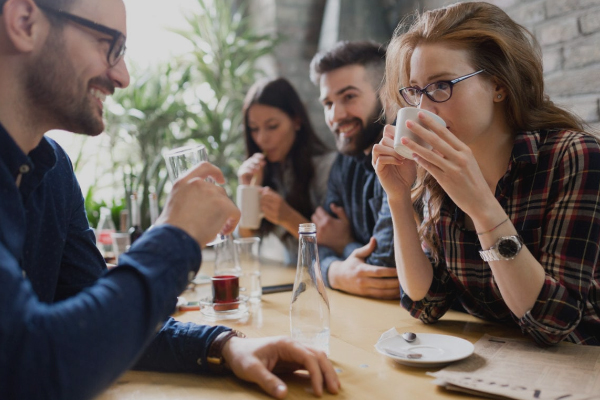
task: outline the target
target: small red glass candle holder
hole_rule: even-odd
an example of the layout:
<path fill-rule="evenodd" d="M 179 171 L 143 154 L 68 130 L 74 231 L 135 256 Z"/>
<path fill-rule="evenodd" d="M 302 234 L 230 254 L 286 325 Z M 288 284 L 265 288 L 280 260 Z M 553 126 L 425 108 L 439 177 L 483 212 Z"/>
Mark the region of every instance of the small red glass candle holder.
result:
<path fill-rule="evenodd" d="M 213 301 L 215 304 L 215 310 L 219 311 L 230 310 L 238 307 L 239 295 L 239 277 L 234 275 L 219 275 L 211 278 L 212 284 Z"/>

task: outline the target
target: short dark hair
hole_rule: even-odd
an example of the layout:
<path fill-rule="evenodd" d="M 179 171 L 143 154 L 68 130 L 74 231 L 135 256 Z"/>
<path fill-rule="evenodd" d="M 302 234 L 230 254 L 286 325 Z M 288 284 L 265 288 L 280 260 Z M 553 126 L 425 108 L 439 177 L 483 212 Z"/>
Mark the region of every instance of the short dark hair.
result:
<path fill-rule="evenodd" d="M 313 83 L 318 86 L 321 76 L 326 73 L 349 65 L 361 65 L 370 72 L 370 77 L 374 88 L 378 89 L 384 76 L 386 51 L 385 46 L 373 41 L 340 41 L 330 49 L 318 52 L 313 58 L 310 64 L 310 78 Z"/>

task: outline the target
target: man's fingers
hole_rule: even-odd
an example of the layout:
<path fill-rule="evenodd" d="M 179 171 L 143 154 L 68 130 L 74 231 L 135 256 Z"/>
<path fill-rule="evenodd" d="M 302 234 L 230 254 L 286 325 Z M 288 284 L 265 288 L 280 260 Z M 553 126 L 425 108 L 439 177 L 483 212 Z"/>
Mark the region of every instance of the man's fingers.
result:
<path fill-rule="evenodd" d="M 308 348 L 294 341 L 291 346 L 285 348 L 285 352 L 282 356 L 282 359 L 288 362 L 296 363 L 308 371 L 311 381 L 313 390 L 316 396 L 321 397 L 323 392 L 324 376 L 328 377 L 333 374 L 337 376 L 333 367 L 323 352 L 310 348 Z"/>
<path fill-rule="evenodd" d="M 392 267 L 380 267 L 376 266 L 374 270 L 372 272 L 372 276 L 378 278 L 390 278 L 397 277 L 398 275 L 397 269 Z"/>
<path fill-rule="evenodd" d="M 230 217 L 225 224 L 222 230 L 222 234 L 224 235 L 228 235 L 233 233 L 234 232 L 237 225 L 241 216 L 241 213 L 236 213 L 234 217 Z"/>
<path fill-rule="evenodd" d="M 307 354 L 302 358 L 305 359 L 301 362 L 309 373 L 312 385 L 313 391 L 317 397 L 321 397 L 323 393 L 323 372 L 321 369 L 320 363 L 314 358 L 309 358 Z M 301 349 L 305 352 L 309 351 L 306 349 Z"/>
<path fill-rule="evenodd" d="M 330 207 L 332 211 L 340 220 L 344 220 L 348 221 L 348 218 L 343 207 L 337 206 L 336 204 L 332 203 L 331 202 Z"/>
<path fill-rule="evenodd" d="M 328 215 L 326 211 L 321 207 L 317 207 L 314 214 L 315 215 L 320 218 Z"/>
<path fill-rule="evenodd" d="M 317 225 L 318 227 L 324 216 L 326 213 L 322 207 L 317 207 L 317 208 L 311 217 L 311 221 Z"/>
<path fill-rule="evenodd" d="M 400 291 L 399 287 L 397 287 L 393 289 L 371 289 L 367 291 L 366 296 L 379 299 L 384 299 L 389 300 L 396 299 L 400 298 Z"/>
<path fill-rule="evenodd" d="M 324 353 L 320 352 L 317 355 L 318 362 L 324 379 L 325 385 L 328 391 L 333 394 L 337 394 L 341 386 L 339 378 L 333 366 Z"/>
<path fill-rule="evenodd" d="M 377 245 L 376 240 L 373 236 L 371 238 L 367 244 L 353 251 L 353 255 L 359 258 L 364 259 L 368 257 L 375 249 Z"/>
<path fill-rule="evenodd" d="M 371 277 L 364 279 L 363 284 L 367 287 L 374 289 L 390 290 L 394 290 L 399 288 L 399 281 L 397 277 L 385 277 L 387 278 L 380 277 L 374 278 L 376 277 Z"/>
<path fill-rule="evenodd" d="M 265 392 L 278 399 L 283 399 L 287 394 L 287 387 L 284 382 L 271 372 L 261 363 L 257 362 L 253 367 L 247 369 L 247 373 L 246 380 L 257 383 Z"/>
<path fill-rule="evenodd" d="M 214 165 L 205 161 L 200 163 L 195 167 L 190 170 L 184 175 L 179 179 L 186 182 L 192 179 L 197 178 L 206 179 L 210 177 L 214 179 L 218 184 L 224 184 L 225 180 L 221 170 Z"/>

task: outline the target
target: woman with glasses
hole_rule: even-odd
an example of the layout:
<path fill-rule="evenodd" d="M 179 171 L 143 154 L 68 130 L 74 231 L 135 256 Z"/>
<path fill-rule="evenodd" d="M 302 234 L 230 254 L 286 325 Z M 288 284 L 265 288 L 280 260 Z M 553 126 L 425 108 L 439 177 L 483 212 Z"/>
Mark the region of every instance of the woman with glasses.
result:
<path fill-rule="evenodd" d="M 317 136 L 312 127 L 306 110 L 293 86 L 284 78 L 261 80 L 253 85 L 246 96 L 243 110 L 246 150 L 248 157 L 238 170 L 239 184 L 254 184 L 262 186 L 261 195 L 261 210 L 266 218 L 262 221 L 258 234 L 263 235 L 272 233 L 279 238 L 285 249 L 284 260 L 285 264 L 296 264 L 298 244 L 298 224 L 310 222 L 310 217 L 322 202 L 326 193 L 329 174 L 336 153 L 329 150 Z M 258 232 L 240 228 L 240 235 L 251 236 Z"/>
<path fill-rule="evenodd" d="M 418 118 L 430 131 L 410 120 L 406 126 L 433 147 L 429 150 L 406 138 L 401 140 L 412 152 L 415 161 L 402 158 L 393 149 L 393 127 L 386 127 L 384 138 L 373 150 L 373 163 L 388 197 L 394 223 L 396 264 L 403 292 L 401 303 L 412 315 L 426 323 L 438 321 L 457 299 L 469 313 L 481 318 L 517 325 L 539 345 L 549 345 L 564 341 L 600 346 L 600 271 L 598 267 L 600 236 L 600 146 L 593 136 L 586 133 L 579 118 L 553 104 L 545 94 L 540 50 L 535 39 L 497 7 L 486 3 L 473 2 L 457 4 L 418 15 L 410 27 L 399 26 L 388 48 L 384 90 L 389 101 L 428 110 L 440 116 L 446 122 L 444 127 L 421 113 Z"/>

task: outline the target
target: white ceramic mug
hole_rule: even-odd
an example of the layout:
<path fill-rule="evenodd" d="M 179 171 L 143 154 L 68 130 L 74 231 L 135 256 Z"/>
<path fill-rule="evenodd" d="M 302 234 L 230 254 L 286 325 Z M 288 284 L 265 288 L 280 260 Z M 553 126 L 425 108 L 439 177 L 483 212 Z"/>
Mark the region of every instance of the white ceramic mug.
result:
<path fill-rule="evenodd" d="M 412 160 L 412 151 L 401 143 L 401 137 L 407 137 L 423 147 L 430 149 L 432 147 L 406 127 L 406 121 L 411 120 L 422 126 L 421 122 L 417 116 L 418 112 L 422 112 L 434 119 L 437 123 L 441 124 L 445 127 L 446 125 L 444 120 L 437 115 L 429 111 L 412 107 L 404 107 L 399 110 L 397 116 L 395 129 L 394 146 L 395 151 L 403 157 Z"/>
<path fill-rule="evenodd" d="M 254 185 L 239 185 L 237 188 L 237 205 L 241 212 L 241 218 L 239 224 L 240 228 L 253 229 L 257 229 L 260 227 L 261 221 L 264 216 L 261 211 L 260 202 L 260 193 L 261 187 Z"/>

